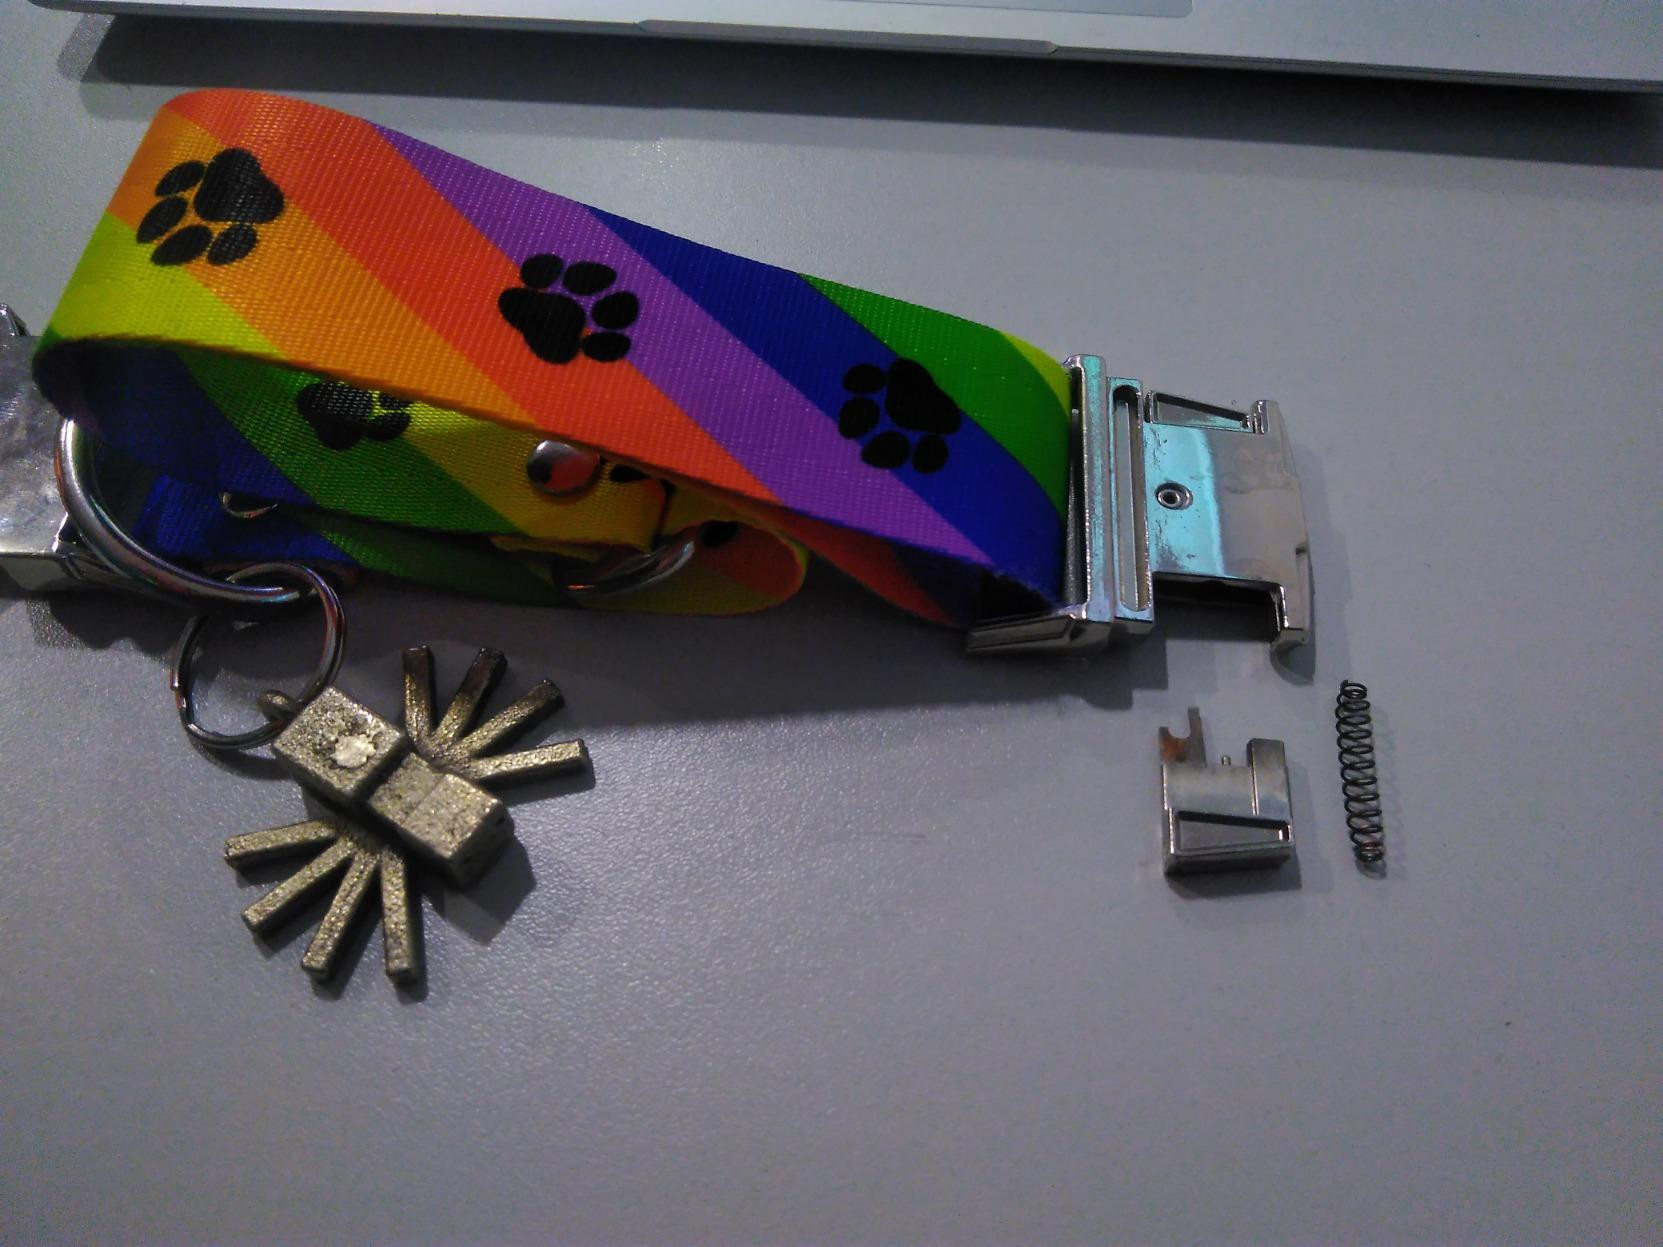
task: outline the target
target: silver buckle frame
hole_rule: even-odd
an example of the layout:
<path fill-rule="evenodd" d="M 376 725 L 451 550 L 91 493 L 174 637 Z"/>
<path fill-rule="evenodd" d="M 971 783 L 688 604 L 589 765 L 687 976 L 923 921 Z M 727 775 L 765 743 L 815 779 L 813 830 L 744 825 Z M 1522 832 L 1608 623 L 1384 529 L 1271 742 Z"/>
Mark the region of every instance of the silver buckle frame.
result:
<path fill-rule="evenodd" d="M 1268 595 L 1272 618 L 1272 650 L 1281 651 L 1306 643 L 1312 629 L 1309 542 L 1298 481 L 1279 406 L 1261 399 L 1247 414 L 1149 390 L 1136 380 L 1109 377 L 1100 356 L 1078 355 L 1064 361 L 1071 377 L 1074 453 L 1068 493 L 1063 605 L 1047 612 L 982 621 L 970 628 L 965 646 L 971 654 L 1026 652 L 1092 653 L 1116 638 L 1143 636 L 1153 628 L 1155 583 L 1197 591 L 1220 588 L 1254 590 Z"/>

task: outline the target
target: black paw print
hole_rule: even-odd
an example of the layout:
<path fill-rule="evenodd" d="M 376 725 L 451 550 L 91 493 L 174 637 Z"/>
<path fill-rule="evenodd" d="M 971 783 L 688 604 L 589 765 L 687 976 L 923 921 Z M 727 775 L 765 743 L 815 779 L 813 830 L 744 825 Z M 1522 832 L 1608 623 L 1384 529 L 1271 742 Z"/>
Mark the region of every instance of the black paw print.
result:
<path fill-rule="evenodd" d="M 224 265 L 246 257 L 259 241 L 253 225 L 271 222 L 281 214 L 286 204 L 281 190 L 262 172 L 258 159 L 246 150 L 236 148 L 224 150 L 207 162 L 185 161 L 171 168 L 158 183 L 154 193 L 163 198 L 144 215 L 135 235 L 140 245 L 162 239 L 151 254 L 151 261 L 159 265 L 181 265 L 205 254 L 209 264 Z M 177 229 L 191 211 L 199 220 Z M 204 222 L 230 223 L 217 232 Z M 195 188 L 194 196 L 188 201 L 186 193 Z"/>
<path fill-rule="evenodd" d="M 919 473 L 932 473 L 944 467 L 950 454 L 946 438 L 959 428 L 963 419 L 954 401 L 938 387 L 926 369 L 914 360 L 899 358 L 886 370 L 874 364 L 859 364 L 849 369 L 842 381 L 852 396 L 840 408 L 838 425 L 840 433 L 848 439 L 863 439 L 877 427 L 884 414 L 896 428 L 881 432 L 862 443 L 861 458 L 871 466 L 895 470 L 909 462 Z M 914 442 L 909 433 L 923 434 Z"/>
<path fill-rule="evenodd" d="M 359 389 L 339 382 L 314 382 L 304 387 L 297 396 L 296 406 L 325 448 L 339 451 L 349 449 L 366 436 L 375 441 L 389 441 L 404 433 L 410 422 L 408 411 L 412 400 Z"/>
<path fill-rule="evenodd" d="M 633 292 L 617 291 L 602 295 L 618 278 L 615 269 L 597 262 L 578 262 L 567 267 L 559 256 L 545 253 L 531 256 L 519 268 L 523 286 L 507 289 L 499 296 L 498 305 L 502 317 L 521 334 L 532 353 L 548 363 L 565 364 L 581 353 L 591 359 L 606 363 L 624 358 L 632 343 L 623 331 L 636 322 L 640 304 Z M 549 289 L 558 281 L 563 293 Z M 588 300 L 595 296 L 587 307 L 579 299 Z"/>

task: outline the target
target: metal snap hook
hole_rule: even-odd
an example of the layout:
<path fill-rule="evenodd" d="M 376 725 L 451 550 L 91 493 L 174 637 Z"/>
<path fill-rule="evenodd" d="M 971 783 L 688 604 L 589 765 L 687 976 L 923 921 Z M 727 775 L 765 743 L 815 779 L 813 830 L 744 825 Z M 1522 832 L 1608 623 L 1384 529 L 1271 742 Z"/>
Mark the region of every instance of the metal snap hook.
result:
<path fill-rule="evenodd" d="M 222 751 L 248 750 L 269 743 L 281 733 L 291 716 L 315 698 L 333 682 L 341 664 L 346 636 L 345 614 L 335 590 L 319 572 L 298 563 L 264 563 L 237 570 L 226 578 L 233 585 L 262 575 L 293 577 L 305 586 L 291 591 L 298 596 L 308 592 L 316 596 L 323 610 L 323 648 L 311 679 L 296 698 L 270 692 L 261 696 L 259 705 L 269 714 L 267 723 L 240 733 L 222 733 L 204 727 L 195 716 L 192 689 L 198 643 L 202 633 L 214 616 L 207 613 L 195 615 L 187 624 L 171 655 L 169 684 L 183 728 L 195 741 L 210 749 Z"/>

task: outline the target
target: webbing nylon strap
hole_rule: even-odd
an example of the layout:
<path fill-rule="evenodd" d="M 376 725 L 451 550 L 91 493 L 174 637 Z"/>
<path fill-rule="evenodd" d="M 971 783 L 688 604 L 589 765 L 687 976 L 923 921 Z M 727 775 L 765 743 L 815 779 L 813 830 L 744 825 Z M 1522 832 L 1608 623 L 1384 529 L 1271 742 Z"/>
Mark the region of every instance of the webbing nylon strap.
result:
<path fill-rule="evenodd" d="M 288 558 L 349 562 L 482 594 L 534 600 L 558 598 L 556 558 L 651 547 L 665 535 L 697 527 L 703 537 L 690 568 L 665 584 L 619 602 L 632 608 L 727 613 L 769 605 L 796 590 L 808 548 L 904 608 L 939 622 L 969 623 L 989 582 L 1018 585 L 1051 602 L 1059 593 L 1070 442 L 1065 370 L 1036 348 L 982 324 L 721 252 L 537 189 L 355 117 L 293 99 L 240 91 L 206 91 L 176 98 L 159 112 L 100 221 L 43 338 L 34 366 L 44 393 L 118 452 L 157 474 L 138 518 L 139 535 L 172 556 L 212 560 Z M 541 493 L 526 476 L 529 452 L 547 436 L 594 449 L 610 464 L 586 493 L 565 499 Z M 221 490 L 283 504 L 256 519 L 233 519 L 218 503 Z"/>

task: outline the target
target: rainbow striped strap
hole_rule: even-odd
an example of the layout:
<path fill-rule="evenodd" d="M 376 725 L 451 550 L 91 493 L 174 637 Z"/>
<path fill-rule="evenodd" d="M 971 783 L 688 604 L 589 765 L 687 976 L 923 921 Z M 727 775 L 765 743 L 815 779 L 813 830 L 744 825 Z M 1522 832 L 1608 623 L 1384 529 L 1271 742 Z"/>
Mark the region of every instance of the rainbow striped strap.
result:
<path fill-rule="evenodd" d="M 991 328 L 912 304 L 734 256 L 526 185 L 369 122 L 302 101 L 223 89 L 183 95 L 158 113 L 95 231 L 36 353 L 35 375 L 49 399 L 155 477 L 140 509 L 139 536 L 171 555 L 210 560 L 287 557 L 345 561 L 496 596 L 554 600 L 571 559 L 652 548 L 669 533 L 701 533 L 693 564 L 670 582 L 626 600 L 633 608 L 728 612 L 765 606 L 794 592 L 810 550 L 899 605 L 930 620 L 967 625 L 991 596 L 1053 604 L 1061 590 L 1070 423 L 1066 372 L 1038 349 Z M 608 468 L 576 496 L 550 497 L 527 474 L 532 449 L 550 437 L 600 452 Z M 281 505 L 254 518 L 233 518 L 219 505 L 222 490 Z"/>

